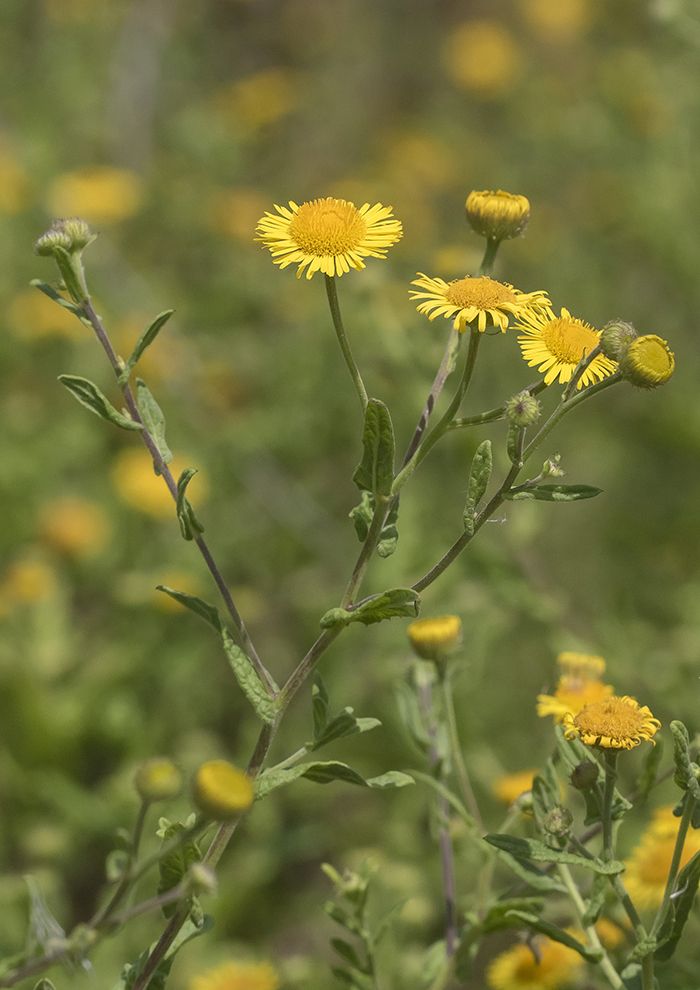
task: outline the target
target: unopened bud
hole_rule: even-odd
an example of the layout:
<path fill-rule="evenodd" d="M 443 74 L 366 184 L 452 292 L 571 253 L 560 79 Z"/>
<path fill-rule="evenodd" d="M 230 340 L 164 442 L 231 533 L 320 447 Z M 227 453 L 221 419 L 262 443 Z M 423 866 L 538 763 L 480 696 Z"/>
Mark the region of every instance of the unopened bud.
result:
<path fill-rule="evenodd" d="M 599 776 L 599 768 L 598 764 L 592 761 L 583 761 L 574 768 L 570 776 L 570 780 L 571 784 L 575 789 L 583 791 L 591 788 L 597 783 Z"/>
<path fill-rule="evenodd" d="M 561 455 L 557 454 L 543 463 L 542 471 L 541 473 L 542 479 L 549 477 L 562 477 L 565 473 L 563 469 L 559 466 L 561 457 Z"/>
<path fill-rule="evenodd" d="M 134 785 L 139 795 L 144 802 L 151 803 L 172 798 L 178 794 L 182 787 L 182 777 L 180 773 L 170 760 L 163 758 L 154 758 L 147 761 L 139 767 L 134 779 Z"/>
<path fill-rule="evenodd" d="M 221 759 L 202 764 L 196 773 L 192 785 L 194 802 L 207 819 L 218 821 L 225 821 L 233 818 L 248 809 L 253 802 L 255 795 L 253 785 L 249 777 L 230 763 Z"/>
<path fill-rule="evenodd" d="M 637 332 L 632 324 L 620 320 L 609 323 L 602 329 L 599 343 L 600 349 L 605 356 L 611 360 L 618 362 L 622 354 L 632 341 L 638 337 Z"/>
<path fill-rule="evenodd" d="M 573 815 L 567 808 L 560 806 L 550 811 L 545 817 L 543 821 L 543 828 L 548 834 L 560 837 L 566 835 L 569 831 L 573 822 Z"/>
<path fill-rule="evenodd" d="M 655 335 L 646 335 L 637 338 L 627 347 L 620 359 L 619 366 L 623 379 L 640 388 L 651 389 L 665 383 L 670 378 L 675 366 L 674 355 L 671 351 L 666 341 Z"/>
<path fill-rule="evenodd" d="M 491 239 L 499 241 L 516 237 L 526 229 L 530 215 L 530 204 L 526 197 L 499 190 L 497 192 L 489 191 L 472 191 L 466 201 L 466 217 L 474 232 Z"/>
<path fill-rule="evenodd" d="M 462 624 L 460 619 L 452 614 L 437 617 L 420 619 L 410 623 L 407 630 L 411 644 L 415 652 L 419 657 L 439 663 L 447 659 L 454 651 L 461 641 Z"/>
<path fill-rule="evenodd" d="M 87 222 L 79 218 L 69 218 L 55 221 L 54 226 L 68 236 L 71 242 L 71 251 L 79 251 L 83 249 L 95 239 L 96 235 L 92 233 Z"/>
<path fill-rule="evenodd" d="M 541 414 L 541 405 L 538 399 L 525 390 L 508 399 L 505 404 L 505 412 L 510 423 L 518 427 L 528 427 L 534 424 L 539 418 Z"/>
<path fill-rule="evenodd" d="M 71 239 L 67 234 L 60 230 L 52 228 L 40 237 L 35 243 L 34 250 L 37 255 L 44 256 L 52 256 L 55 247 L 60 247 L 70 252 L 71 247 Z"/>

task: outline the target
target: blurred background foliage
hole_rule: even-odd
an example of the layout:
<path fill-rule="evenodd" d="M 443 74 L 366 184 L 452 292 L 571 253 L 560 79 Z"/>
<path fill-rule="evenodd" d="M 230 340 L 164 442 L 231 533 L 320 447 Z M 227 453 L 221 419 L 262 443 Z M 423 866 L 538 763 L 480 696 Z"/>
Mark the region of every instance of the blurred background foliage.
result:
<path fill-rule="evenodd" d="M 424 614 L 457 613 L 465 625 L 464 670 L 457 683 L 462 736 L 491 828 L 503 814 L 490 790 L 499 774 L 538 765 L 551 751 L 550 727 L 534 715 L 535 695 L 554 681 L 554 655 L 563 648 L 602 654 L 618 693 L 635 695 L 666 723 L 675 716 L 697 730 L 696 688 L 700 650 L 698 312 L 700 301 L 700 4 L 695 0 L 163 0 L 4 0 L 0 7 L 0 461 L 0 802 L 1 950 L 14 953 L 24 942 L 28 903 L 22 874 L 33 873 L 65 929 L 90 915 L 100 891 L 114 828 L 133 821 L 133 768 L 149 755 L 169 755 L 189 771 L 205 758 L 248 759 L 257 729 L 212 634 L 153 588 L 160 582 L 217 600 L 195 549 L 181 540 L 172 507 L 135 439 L 87 415 L 55 381 L 64 372 L 91 377 L 116 402 L 114 378 L 99 348 L 82 325 L 27 285 L 31 277 L 55 278 L 30 247 L 55 216 L 84 216 L 101 235 L 86 255 L 90 287 L 117 348 L 124 356 L 154 314 L 171 306 L 178 311 L 140 366 L 168 419 L 168 439 L 181 464 L 200 467 L 190 496 L 263 659 L 281 681 L 314 639 L 319 615 L 338 601 L 359 546 L 347 513 L 359 499 L 350 479 L 360 453 L 360 412 L 333 335 L 320 276 L 310 282 L 276 270 L 253 236 L 257 219 L 274 204 L 328 196 L 393 205 L 405 236 L 387 257 L 338 283 L 346 324 L 368 388 L 392 410 L 400 447 L 408 442 L 441 355 L 449 325 L 418 316 L 406 292 L 417 271 L 452 279 L 478 266 L 483 244 L 465 225 L 462 206 L 470 189 L 504 189 L 529 196 L 533 214 L 526 236 L 503 246 L 495 274 L 525 291 L 537 289 L 597 327 L 619 316 L 670 341 L 678 368 L 668 387 L 649 395 L 621 385 L 565 422 L 543 455 L 560 453 L 568 482 L 599 485 L 604 495 L 577 505 L 514 504 L 424 596 Z M 172 973 L 175 990 L 202 968 L 238 954 L 271 958 L 290 986 L 327 986 L 330 924 L 320 910 L 331 889 L 318 864 L 354 865 L 370 851 L 380 865 L 377 904 L 411 898 L 393 938 L 387 986 L 416 986 L 421 947 L 441 935 L 439 871 L 421 787 L 388 794 L 303 782 L 262 804 L 225 857 L 214 933 L 188 946 Z M 402 621 L 368 629 L 351 627 L 322 663 L 333 704 L 382 718 L 384 728 L 328 749 L 370 774 L 417 763 L 395 715 L 394 690 L 410 659 Z M 495 440 L 499 467 L 505 464 L 503 423 L 483 434 L 453 433 L 431 456 L 402 497 L 399 550 L 369 573 L 368 590 L 417 581 L 459 535 L 470 456 L 485 434 Z M 494 406 L 535 379 L 510 334 L 486 340 L 466 414 Z M 93 962 L 102 987 L 161 930 L 150 917 L 101 947 Z M 310 736 L 309 690 L 301 691 L 274 747 L 279 760 Z M 457 839 L 462 886 L 468 890 L 472 856 Z M 163 810 L 171 817 L 189 812 L 186 798 Z M 57 987 L 72 986 L 76 974 L 56 972 Z M 686 965 L 700 965 L 696 939 Z"/>

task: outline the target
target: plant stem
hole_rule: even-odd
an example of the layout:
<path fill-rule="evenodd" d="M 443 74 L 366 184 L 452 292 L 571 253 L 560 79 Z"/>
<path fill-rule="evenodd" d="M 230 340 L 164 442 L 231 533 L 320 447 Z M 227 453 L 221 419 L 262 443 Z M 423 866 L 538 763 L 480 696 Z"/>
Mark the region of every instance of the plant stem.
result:
<path fill-rule="evenodd" d="M 354 359 L 345 333 L 339 306 L 335 277 L 325 275 L 326 290 L 333 322 L 344 359 L 349 370 L 357 391 L 364 415 L 368 402 L 368 396 L 360 372 Z"/>
<path fill-rule="evenodd" d="M 450 332 L 441 363 L 414 434 L 405 456 L 402 467 L 406 466 L 413 456 L 418 447 L 436 402 L 443 388 L 447 378 L 454 369 L 461 339 L 461 333 L 453 326 Z"/>
<path fill-rule="evenodd" d="M 450 750 L 463 796 L 469 810 L 484 835 L 485 830 L 476 799 L 472 788 L 467 769 L 462 753 L 458 732 L 450 672 L 446 671 L 441 678 L 442 695 L 447 725 Z"/>
<path fill-rule="evenodd" d="M 477 273 L 477 277 L 491 274 L 501 241 L 493 238 L 488 238 L 484 255 L 481 264 Z"/>
<path fill-rule="evenodd" d="M 601 815 L 603 839 L 602 859 L 608 862 L 614 860 L 612 805 L 615 788 L 618 777 L 617 768 L 618 752 L 614 749 L 606 749 L 604 766 L 605 770 L 605 782 Z"/>
<path fill-rule="evenodd" d="M 593 925 L 584 926 L 583 921 L 586 907 L 582 897 L 572 877 L 568 866 L 564 864 L 558 864 L 557 869 L 562 880 L 573 902 L 589 942 L 592 947 L 601 951 L 603 955 L 599 963 L 611 986 L 616 990 L 623 990 L 624 984 L 601 943 L 598 935 Z"/>
<path fill-rule="evenodd" d="M 653 937 L 659 931 L 666 917 L 680 867 L 683 849 L 688 830 L 696 804 L 695 800 L 689 792 L 686 799 L 680 823 L 662 902 L 655 919 L 650 933 Z"/>
<path fill-rule="evenodd" d="M 386 519 L 397 497 L 386 499 L 378 497 L 376 502 L 372 520 L 368 533 L 361 550 L 341 603 L 341 608 L 347 608 L 352 605 L 358 592 L 371 557 L 378 543 Z"/>

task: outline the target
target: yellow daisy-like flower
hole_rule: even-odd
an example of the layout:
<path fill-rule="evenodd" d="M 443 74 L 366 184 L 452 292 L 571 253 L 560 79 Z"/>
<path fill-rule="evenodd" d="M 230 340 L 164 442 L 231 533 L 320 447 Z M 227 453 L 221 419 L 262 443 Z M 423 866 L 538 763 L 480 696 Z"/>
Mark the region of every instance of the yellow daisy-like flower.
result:
<path fill-rule="evenodd" d="M 493 793 L 498 800 L 508 805 L 512 805 L 522 794 L 531 790 L 534 776 L 540 771 L 535 768 L 504 775 L 497 779 L 492 786 Z"/>
<path fill-rule="evenodd" d="M 466 276 L 448 283 L 439 278 L 431 278 L 419 272 L 419 278 L 410 283 L 428 291 L 422 292 L 410 290 L 410 299 L 423 301 L 417 307 L 418 312 L 428 316 L 431 321 L 441 315 L 447 318 L 454 317 L 453 327 L 463 333 L 467 325 L 476 321 L 479 332 L 484 332 L 488 326 L 495 326 L 505 333 L 511 316 L 524 317 L 531 312 L 535 314 L 538 310 L 549 306 L 549 299 L 544 291 L 524 293 L 508 284 L 495 281 L 487 276 L 477 277 Z"/>
<path fill-rule="evenodd" d="M 624 879 L 625 886 L 635 906 L 641 909 L 656 908 L 662 903 L 664 891 L 670 868 L 680 820 L 672 815 L 673 805 L 667 805 L 655 810 L 653 820 L 643 835 L 640 842 L 625 862 L 626 868 Z M 688 829 L 680 863 L 681 868 L 700 850 L 700 830 Z"/>
<path fill-rule="evenodd" d="M 518 338 L 523 356 L 529 367 L 537 366 L 540 372 L 545 372 L 545 383 L 550 384 L 558 379 L 562 384 L 569 381 L 580 360 L 598 345 L 601 333 L 579 319 L 572 317 L 568 310 L 563 307 L 558 318 L 550 307 L 546 306 L 535 310 L 529 309 L 518 316 L 517 328 L 524 333 Z M 577 389 L 607 377 L 616 370 L 616 364 L 601 354 L 594 358 L 579 379 Z"/>
<path fill-rule="evenodd" d="M 614 688 L 597 680 L 583 680 L 579 677 L 567 676 L 562 676 L 559 681 L 554 695 L 538 694 L 537 703 L 537 713 L 539 717 L 553 716 L 555 723 L 561 723 L 566 715 L 576 716 L 587 705 L 603 701 L 614 694 Z"/>
<path fill-rule="evenodd" d="M 417 655 L 424 659 L 433 660 L 441 659 L 454 650 L 461 640 L 462 624 L 458 616 L 451 615 L 419 619 L 409 624 L 407 631 L 411 644 Z"/>
<path fill-rule="evenodd" d="M 290 200 L 289 209 L 275 205 L 279 217 L 267 212 L 258 223 L 257 232 L 261 235 L 254 239 L 270 249 L 274 263 L 283 268 L 292 263 L 299 263 L 297 278 L 306 268 L 306 278 L 310 279 L 317 270 L 328 276 L 341 275 L 352 269 L 360 270 L 366 267 L 362 259 L 366 257 L 385 258 L 387 249 L 402 237 L 402 224 L 391 216 L 392 208 L 378 204 L 372 207 L 367 203 L 358 209 L 350 202 L 340 199 L 326 198 L 304 203 L 300 206 Z"/>
<path fill-rule="evenodd" d="M 606 665 L 604 658 L 594 655 L 587 655 L 569 651 L 564 651 L 557 656 L 557 664 L 565 674 L 571 677 L 577 677 L 583 680 L 598 680 L 605 673 Z"/>
<path fill-rule="evenodd" d="M 281 985 L 278 975 L 270 964 L 264 963 L 250 963 L 228 962 L 207 971 L 203 974 L 195 977 L 190 981 L 189 990 L 279 990 Z"/>
<path fill-rule="evenodd" d="M 620 370 L 625 380 L 636 386 L 649 389 L 657 387 L 665 383 L 672 375 L 675 365 L 674 355 L 666 341 L 655 335 L 646 335 L 637 338 L 630 343 L 620 358 Z"/>
<path fill-rule="evenodd" d="M 143 183 L 139 176 L 127 170 L 104 166 L 92 166 L 59 175 L 53 182 L 49 191 L 49 211 L 56 216 L 76 216 L 102 224 L 120 221 L 135 214 L 140 209 L 143 198 Z"/>
<path fill-rule="evenodd" d="M 543 936 L 537 936 L 533 941 L 533 947 L 523 944 L 516 945 L 500 954 L 491 962 L 486 971 L 486 983 L 493 990 L 555 990 L 572 982 L 582 970 L 585 964 L 582 956 L 574 950 Z"/>
<path fill-rule="evenodd" d="M 39 522 L 42 538 L 54 549 L 68 557 L 76 559 L 83 559 L 99 553 L 109 540 L 111 527 L 103 509 L 96 503 L 79 497 L 67 496 L 52 500 L 43 507 Z"/>
<path fill-rule="evenodd" d="M 497 192 L 489 191 L 472 191 L 466 201 L 466 214 L 468 222 L 476 233 L 491 239 L 502 240 L 514 238 L 519 235 L 526 229 L 530 215 L 530 203 L 526 197 L 499 190 Z"/>
<path fill-rule="evenodd" d="M 131 507 L 153 518 L 160 519 L 172 519 L 175 503 L 162 477 L 157 477 L 154 472 L 152 459 L 147 449 L 127 447 L 120 451 L 115 457 L 110 469 L 112 482 L 121 500 Z M 190 483 L 199 504 L 205 499 L 208 493 L 208 482 L 204 472 L 199 470 Z M 197 465 L 176 454 L 168 467 L 176 480 L 184 468 Z"/>
<path fill-rule="evenodd" d="M 602 748 L 625 749 L 632 749 L 644 741 L 650 741 L 661 726 L 659 720 L 655 718 L 647 706 L 640 707 L 635 699 L 628 696 L 612 697 L 586 705 L 577 715 L 565 714 L 562 720 L 565 730 L 565 736 L 570 739 L 578 735 L 585 744 Z"/>
<path fill-rule="evenodd" d="M 195 775 L 192 786 L 194 802 L 207 818 L 216 821 L 226 821 L 247 810 L 254 801 L 255 791 L 249 776 L 227 761 L 214 759 L 201 765 Z"/>

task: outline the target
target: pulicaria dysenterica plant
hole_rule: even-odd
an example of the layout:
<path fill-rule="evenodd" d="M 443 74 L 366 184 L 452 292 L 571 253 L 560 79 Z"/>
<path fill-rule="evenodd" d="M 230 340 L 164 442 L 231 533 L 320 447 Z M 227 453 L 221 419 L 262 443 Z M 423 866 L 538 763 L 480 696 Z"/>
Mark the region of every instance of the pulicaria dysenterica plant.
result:
<path fill-rule="evenodd" d="M 140 801 L 132 830 L 110 862 L 110 885 L 94 915 L 66 934 L 48 913 L 36 889 L 27 949 L 0 968 L 0 988 L 40 974 L 59 962 L 85 963 L 94 946 L 147 912 L 164 912 L 163 935 L 123 970 L 114 990 L 163 988 L 177 950 L 213 925 L 200 901 L 217 897 L 216 867 L 244 814 L 255 814 L 254 803 L 300 778 L 319 783 L 339 782 L 378 789 L 420 784 L 431 802 L 442 870 L 444 931 L 437 943 L 420 947 L 427 962 L 415 985 L 438 989 L 468 981 L 478 952 L 488 953 L 492 933 L 513 928 L 522 941 L 489 961 L 484 978 L 494 990 L 553 988 L 589 979 L 591 986 L 656 987 L 655 967 L 671 958 L 684 928 L 700 876 L 700 854 L 690 839 L 700 825 L 700 774 L 685 726 L 673 721 L 674 768 L 660 772 L 656 739 L 662 727 L 649 708 L 604 683 L 602 658 L 563 653 L 555 693 L 538 697 L 537 715 L 553 718 L 554 753 L 543 768 L 528 773 L 525 791 L 516 795 L 498 831 L 490 829 L 472 786 L 451 689 L 466 634 L 457 615 L 419 616 L 422 591 L 439 579 L 506 501 L 576 502 L 600 494 L 587 484 L 563 484 L 559 459 L 547 446 L 550 434 L 578 405 L 621 383 L 651 390 L 669 380 L 675 365 L 666 341 L 618 320 L 598 330 L 562 306 L 555 309 L 545 289 L 525 291 L 490 275 L 501 243 L 524 232 L 531 212 L 527 198 L 501 191 L 472 192 L 466 201 L 467 221 L 487 242 L 480 270 L 449 282 L 436 273 L 418 273 L 409 290 L 418 312 L 446 334 L 443 357 L 400 456 L 390 412 L 383 400 L 368 394 L 341 316 L 336 280 L 386 255 L 403 233 L 390 208 L 327 198 L 277 208 L 260 219 L 256 237 L 280 269 L 296 264 L 298 277 L 323 276 L 335 333 L 361 407 L 360 458 L 352 479 L 360 495 L 351 517 L 361 548 L 319 622 L 320 632 L 282 686 L 258 653 L 217 564 L 187 491 L 195 468 L 171 474 L 163 411 L 136 371 L 139 360 L 173 314 L 166 309 L 147 326 L 126 361 L 117 354 L 92 302 L 82 256 L 95 237 L 81 219 L 58 220 L 36 243 L 36 253 L 56 263 L 59 281 L 32 283 L 95 333 L 115 373 L 123 405 L 121 412 L 90 380 L 72 373 L 58 379 L 81 404 L 116 428 L 138 433 L 172 499 L 174 523 L 203 556 L 224 608 L 174 587 L 159 588 L 213 627 L 259 730 L 254 752 L 200 765 L 191 784 L 192 814 L 183 822 L 159 818 L 157 852 L 142 856 L 140 848 L 152 805 L 170 800 L 181 790 L 181 774 L 168 757 L 155 755 L 137 771 L 134 790 Z M 335 712 L 316 666 L 348 626 L 406 618 L 414 659 L 399 693 L 399 711 L 422 766 L 409 773 L 390 770 L 368 780 L 342 760 L 319 760 L 316 753 L 332 741 L 376 728 L 378 719 L 356 717 L 349 706 Z M 401 587 L 382 587 L 381 562 L 368 573 L 370 562 L 393 554 L 400 532 L 399 499 L 431 450 L 456 432 L 502 422 L 507 469 L 497 478 L 490 439 L 478 443 L 468 471 L 454 483 L 467 494 L 453 542 L 423 574 L 409 574 Z M 385 957 L 377 953 L 395 915 L 378 920 L 370 909 L 373 866 L 342 874 L 326 865 L 336 896 L 325 908 L 347 935 L 332 941 L 342 963 L 333 971 L 346 986 L 370 990 L 387 981 L 404 986 L 396 973 L 381 974 Z M 675 811 L 664 818 L 665 880 L 652 894 L 642 871 L 660 848 L 659 825 L 626 864 L 616 858 L 617 835 L 636 801 L 672 772 L 682 793 Z M 463 413 L 481 347 L 508 346 L 514 333 L 526 365 L 542 376 L 479 413 Z M 292 699 L 313 674 L 309 739 L 280 763 L 269 764 L 270 747 Z M 244 986 L 276 989 L 279 979 L 267 963 L 217 966 L 194 981 L 207 990 Z M 631 760 L 640 744 L 652 743 L 643 782 L 635 795 L 618 792 L 618 759 Z M 459 891 L 451 824 L 456 818 L 482 866 Z M 135 885 L 152 876 L 154 889 L 146 900 L 134 900 Z M 448 395 L 436 423 L 432 417 L 443 391 Z"/>

